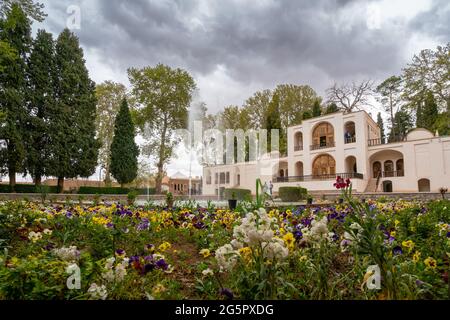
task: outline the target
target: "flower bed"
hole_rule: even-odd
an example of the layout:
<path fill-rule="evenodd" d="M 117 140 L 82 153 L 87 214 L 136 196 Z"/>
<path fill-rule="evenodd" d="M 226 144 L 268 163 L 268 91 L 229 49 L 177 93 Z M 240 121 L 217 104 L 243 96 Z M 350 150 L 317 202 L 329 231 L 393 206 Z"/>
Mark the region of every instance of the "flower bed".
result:
<path fill-rule="evenodd" d="M 94 206 L 46 206 L 22 202 L 8 202 L 0 205 L 0 299 L 270 299 L 449 299 L 448 277 L 450 248 L 450 202 L 445 200 L 426 203 L 398 201 L 382 203 L 368 200 L 365 204 L 352 202 L 332 207 L 297 207 L 281 211 L 260 209 L 245 213 L 212 208 L 175 208 L 170 211 L 162 208 L 120 206 L 115 204 Z M 378 266 L 381 276 L 380 289 L 370 289 L 371 267 Z"/>

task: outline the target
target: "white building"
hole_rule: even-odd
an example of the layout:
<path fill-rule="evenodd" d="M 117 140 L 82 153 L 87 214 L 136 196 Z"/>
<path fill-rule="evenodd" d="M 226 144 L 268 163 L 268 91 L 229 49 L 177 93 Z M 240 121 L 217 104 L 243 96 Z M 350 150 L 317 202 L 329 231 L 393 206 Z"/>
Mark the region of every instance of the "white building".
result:
<path fill-rule="evenodd" d="M 259 161 L 203 167 L 203 195 L 216 195 L 226 188 L 242 188 L 256 191 L 256 179 L 260 178 L 263 183 L 272 181 L 274 193 L 282 186 L 301 186 L 313 191 L 334 191 L 333 183 L 337 175 L 351 179 L 354 191 L 362 192 L 438 192 L 440 187 L 450 187 L 450 136 L 440 137 L 425 129 L 418 128 L 409 132 L 405 140 L 400 142 L 384 143 L 380 137 L 380 131 L 375 121 L 364 111 L 348 113 L 339 112 L 305 120 L 299 125 L 288 128 L 288 151 L 286 157 L 271 159 L 267 157 Z"/>

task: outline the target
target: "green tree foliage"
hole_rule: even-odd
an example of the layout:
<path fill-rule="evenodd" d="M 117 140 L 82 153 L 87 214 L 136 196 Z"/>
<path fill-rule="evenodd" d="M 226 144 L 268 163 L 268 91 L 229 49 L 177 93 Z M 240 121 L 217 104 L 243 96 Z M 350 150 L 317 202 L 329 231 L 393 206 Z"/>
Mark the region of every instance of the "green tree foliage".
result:
<path fill-rule="evenodd" d="M 439 116 L 438 107 L 432 92 L 428 92 L 425 99 L 424 103 L 418 106 L 416 116 L 416 126 L 427 129 L 432 130 L 438 129 L 436 127 L 436 122 Z"/>
<path fill-rule="evenodd" d="M 56 54 L 55 58 L 57 79 L 55 92 L 56 102 L 50 116 L 50 141 L 52 150 L 49 168 L 51 175 L 58 177 L 59 190 L 63 191 L 64 178 L 87 177 L 93 174 L 97 165 L 98 151 L 100 145 L 95 136 L 95 118 L 96 110 L 95 83 L 90 79 L 78 38 L 66 28 L 59 36 L 56 43 Z"/>
<path fill-rule="evenodd" d="M 38 2 L 31 0 L 2 0 L 2 3 L 0 5 L 0 17 L 6 16 L 12 9 L 14 4 L 19 6 L 24 12 L 27 16 L 39 22 L 43 22 L 47 15 L 43 11 L 44 5 Z"/>
<path fill-rule="evenodd" d="M 274 151 L 271 146 L 272 142 L 272 135 L 271 130 L 275 129 L 279 129 L 279 151 L 281 154 L 285 154 L 287 150 L 286 137 L 282 135 L 282 128 L 280 116 L 280 101 L 279 97 L 277 93 L 275 93 L 268 107 L 266 116 L 265 121 L 265 129 L 267 129 L 267 148 L 268 152 Z"/>
<path fill-rule="evenodd" d="M 0 40 L 0 72 L 3 72 L 6 68 L 6 66 L 15 63 L 16 59 L 18 58 L 17 53 L 14 49 L 8 42 Z"/>
<path fill-rule="evenodd" d="M 123 186 L 127 183 L 130 183 L 137 177 L 139 149 L 135 142 L 135 129 L 128 105 L 127 100 L 124 98 L 121 104 L 119 112 L 115 120 L 113 140 L 111 146 L 111 156 L 110 165 L 111 173 L 116 180 Z"/>
<path fill-rule="evenodd" d="M 329 114 L 334 113 L 339 111 L 339 109 L 336 103 L 330 103 L 327 107 L 325 113 L 325 114 Z"/>
<path fill-rule="evenodd" d="M 397 76 L 391 76 L 376 87 L 377 99 L 382 105 L 389 114 L 390 118 L 391 129 L 393 132 L 393 136 L 398 136 L 395 132 L 396 129 L 394 116 L 397 112 L 401 106 L 402 102 L 402 79 Z"/>
<path fill-rule="evenodd" d="M 97 85 L 95 90 L 97 101 L 96 123 L 97 137 L 101 144 L 99 151 L 99 163 L 103 170 L 105 170 L 105 181 L 108 186 L 111 182 L 110 165 L 110 150 L 114 135 L 115 121 L 123 100 L 126 96 L 126 87 L 122 84 L 111 81 L 106 81 L 98 85 Z"/>
<path fill-rule="evenodd" d="M 55 84 L 55 67 L 54 44 L 52 34 L 39 30 L 33 44 L 32 51 L 28 63 L 28 86 L 27 95 L 28 129 L 25 138 L 27 152 L 26 159 L 26 170 L 34 179 L 36 185 L 40 185 L 42 176 L 47 174 L 48 165 L 51 149 L 50 150 L 49 131 L 50 112 L 53 110 L 55 102 L 54 96 Z"/>
<path fill-rule="evenodd" d="M 170 159 L 173 153 L 173 149 L 179 141 L 173 138 L 175 129 L 187 128 L 188 109 L 192 99 L 192 95 L 196 87 L 195 82 L 188 72 L 181 69 L 173 69 L 160 63 L 155 67 L 146 67 L 142 69 L 138 69 L 132 68 L 128 70 L 129 79 L 132 85 L 132 92 L 137 104 L 135 115 L 136 115 L 136 125 L 147 143 L 142 150 L 143 154 L 156 158 L 157 175 L 156 176 L 156 192 L 161 193 L 161 183 L 164 173 L 164 167 Z"/>
<path fill-rule="evenodd" d="M 385 132 L 384 123 L 380 111 L 377 115 L 377 124 L 380 129 L 380 133 L 381 141 L 383 141 L 384 143 L 386 136 L 385 137 Z"/>
<path fill-rule="evenodd" d="M 403 109 L 399 109 L 401 110 L 397 111 L 394 117 L 394 124 L 396 129 L 391 128 L 391 130 L 388 138 L 390 142 L 399 141 L 403 141 L 406 137 L 407 133 L 413 128 L 413 122 L 410 115 L 407 110 Z"/>
<path fill-rule="evenodd" d="M 404 99 L 409 102 L 409 108 L 417 108 L 418 104 L 426 99 L 428 92 L 432 92 L 436 100 L 438 106 L 438 110 L 444 110 L 450 113 L 450 86 L 449 88 L 450 75 L 449 71 L 450 67 L 450 42 L 443 46 L 439 46 L 434 50 L 427 49 L 422 51 L 417 55 L 415 55 L 411 63 L 404 68 L 402 77 L 405 82 Z"/>
<path fill-rule="evenodd" d="M 245 102 L 243 108 L 246 110 L 250 117 L 249 127 L 255 129 L 260 129 L 264 127 L 268 107 L 272 99 L 272 91 L 267 89 L 268 90 L 259 91 L 255 93 L 249 98 Z"/>
<path fill-rule="evenodd" d="M 11 190 L 14 190 L 16 179 L 16 173 L 23 171 L 23 167 L 25 156 L 24 138 L 26 125 L 27 115 L 25 103 L 26 79 L 25 74 L 27 57 L 29 53 L 31 45 L 31 23 L 21 8 L 17 5 L 12 4 L 5 18 L 0 20 L 0 39 L 3 43 L 3 47 L 8 48 L 7 56 L 10 56 L 11 52 L 15 52 L 17 55 L 14 63 L 10 63 L 3 65 L 3 72 L 0 73 L 0 112 L 6 117 L 3 122 L 0 128 L 0 138 L 6 142 L 6 148 L 2 149 L 0 153 L 0 162 L 3 172 L 7 171 L 9 176 Z"/>
<path fill-rule="evenodd" d="M 317 99 L 314 103 L 313 107 L 312 108 L 312 115 L 313 117 L 317 117 L 321 116 L 322 112 L 322 108 L 321 107 L 319 99 L 318 101 Z"/>

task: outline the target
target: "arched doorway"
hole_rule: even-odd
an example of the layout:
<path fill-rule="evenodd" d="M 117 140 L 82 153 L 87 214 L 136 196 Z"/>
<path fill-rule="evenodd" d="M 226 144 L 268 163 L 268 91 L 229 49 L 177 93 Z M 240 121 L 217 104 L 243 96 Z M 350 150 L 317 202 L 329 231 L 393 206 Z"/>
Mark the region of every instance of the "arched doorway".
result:
<path fill-rule="evenodd" d="M 331 155 L 325 154 L 321 155 L 320 155 L 314 160 L 312 169 L 313 175 L 317 176 L 320 175 L 334 175 L 336 172 L 336 163 L 334 159 Z"/>
<path fill-rule="evenodd" d="M 304 175 L 303 164 L 303 162 L 299 161 L 298 161 L 295 166 L 295 176 L 299 177 Z"/>
<path fill-rule="evenodd" d="M 382 169 L 381 168 L 381 163 L 378 161 L 377 161 L 373 163 L 373 178 L 378 178 L 381 173 Z"/>
<path fill-rule="evenodd" d="M 345 160 L 346 173 L 357 173 L 357 161 L 355 156 L 348 156 Z"/>
<path fill-rule="evenodd" d="M 394 165 L 393 161 L 389 160 L 388 160 L 384 162 L 384 176 L 387 177 L 393 177 L 394 175 L 395 170 L 394 169 Z"/>
<path fill-rule="evenodd" d="M 348 121 L 350 122 L 345 123 L 344 128 L 344 140 L 346 144 L 356 142 L 356 136 L 355 123 L 352 121 Z"/>
<path fill-rule="evenodd" d="M 329 147 L 334 147 L 335 140 L 334 137 L 334 128 L 330 123 L 326 122 L 322 122 L 317 125 L 313 130 L 312 139 L 313 137 L 313 144 L 310 149 L 317 149 Z"/>
<path fill-rule="evenodd" d="M 419 180 L 418 181 L 418 191 L 421 192 L 430 192 L 430 180 L 428 179 L 421 179 Z"/>
<path fill-rule="evenodd" d="M 392 192 L 393 190 L 393 188 L 392 181 L 388 180 L 384 181 L 383 182 L 383 192 Z"/>

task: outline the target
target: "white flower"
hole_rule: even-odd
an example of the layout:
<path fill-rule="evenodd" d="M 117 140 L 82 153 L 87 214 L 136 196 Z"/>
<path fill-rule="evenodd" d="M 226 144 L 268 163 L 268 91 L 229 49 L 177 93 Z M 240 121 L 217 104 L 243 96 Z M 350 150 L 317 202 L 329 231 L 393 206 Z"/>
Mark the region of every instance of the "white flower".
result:
<path fill-rule="evenodd" d="M 237 260 L 237 255 L 238 255 L 237 251 L 233 249 L 233 248 L 230 244 L 226 244 L 216 250 L 216 259 L 220 267 L 226 270 L 231 270 L 234 266 Z"/>
<path fill-rule="evenodd" d="M 203 269 L 202 274 L 205 276 L 210 276 L 214 275 L 214 273 L 212 269 L 208 268 L 204 270 Z"/>
<path fill-rule="evenodd" d="M 51 235 L 52 234 L 52 230 L 48 229 L 44 229 L 43 233 L 46 235 Z"/>
<path fill-rule="evenodd" d="M 242 242 L 237 241 L 239 240 L 234 239 L 230 242 L 234 249 L 238 249 L 236 250 L 243 248 L 243 246 Z"/>
<path fill-rule="evenodd" d="M 99 286 L 95 283 L 92 283 L 88 290 L 88 294 L 89 293 L 91 298 L 94 299 L 98 300 L 99 299 L 104 300 L 107 298 L 107 294 L 108 294 L 105 286 L 103 285 Z"/>
<path fill-rule="evenodd" d="M 59 249 L 55 249 L 53 250 L 54 254 L 58 256 L 61 259 L 65 261 L 71 262 L 76 261 L 79 259 L 80 253 L 77 249 L 77 247 L 75 246 L 74 246 L 67 247 L 63 247 Z"/>
<path fill-rule="evenodd" d="M 27 238 L 33 242 L 35 242 L 41 239 L 42 238 L 42 234 L 39 232 L 37 232 L 31 231 L 28 236 L 29 237 Z"/>
<path fill-rule="evenodd" d="M 285 246 L 284 241 L 278 238 L 273 238 L 271 242 L 262 244 L 264 255 L 266 258 L 270 259 L 274 259 L 281 260 L 287 258 L 289 251 Z"/>
<path fill-rule="evenodd" d="M 310 231 L 312 237 L 322 237 L 328 235 L 328 228 L 327 226 L 328 222 L 327 217 L 323 217 L 322 220 L 319 221 L 313 220 L 311 223 L 312 226 Z"/>

